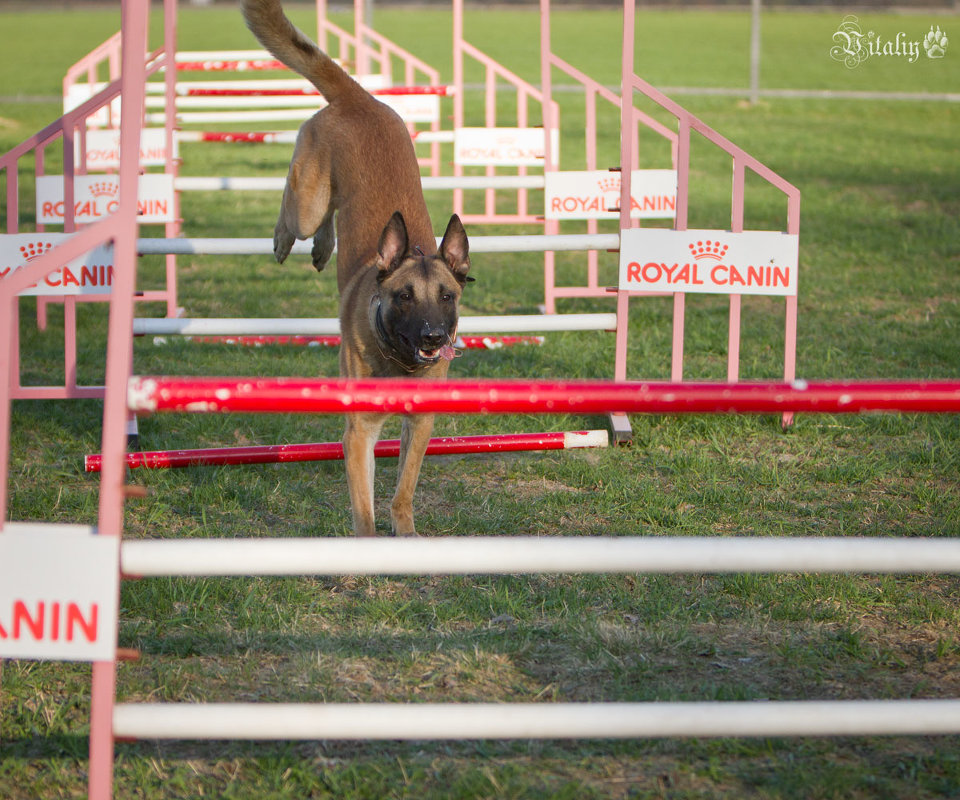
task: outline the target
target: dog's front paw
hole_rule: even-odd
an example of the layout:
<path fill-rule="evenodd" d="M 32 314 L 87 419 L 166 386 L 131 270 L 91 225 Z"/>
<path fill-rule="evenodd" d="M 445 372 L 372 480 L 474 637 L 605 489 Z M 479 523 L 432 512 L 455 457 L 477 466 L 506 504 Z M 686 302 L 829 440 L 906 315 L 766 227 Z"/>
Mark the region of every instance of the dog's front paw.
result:
<path fill-rule="evenodd" d="M 330 232 L 323 228 L 315 235 L 311 252 L 313 265 L 317 271 L 322 271 L 330 260 L 335 247 L 335 238 Z"/>

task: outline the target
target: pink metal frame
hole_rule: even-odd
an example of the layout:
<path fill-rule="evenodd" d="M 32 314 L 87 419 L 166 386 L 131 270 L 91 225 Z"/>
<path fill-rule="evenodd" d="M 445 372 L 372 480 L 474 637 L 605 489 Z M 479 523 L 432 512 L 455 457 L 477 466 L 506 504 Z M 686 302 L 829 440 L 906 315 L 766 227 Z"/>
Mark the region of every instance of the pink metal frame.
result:
<path fill-rule="evenodd" d="M 125 466 L 124 462 L 126 406 L 125 387 L 131 368 L 133 305 L 135 285 L 137 226 L 138 159 L 147 69 L 144 58 L 147 42 L 148 0 L 125 0 L 122 7 L 122 32 L 123 42 L 121 77 L 99 95 L 44 130 L 4 159 L 8 184 L 8 210 L 16 230 L 17 206 L 16 160 L 25 152 L 41 149 L 60 137 L 62 141 L 68 206 L 72 206 L 73 145 L 77 130 L 83 130 L 88 115 L 122 93 L 121 149 L 124 154 L 119 173 L 119 208 L 113 216 L 83 228 L 69 239 L 0 283 L 0 317 L 8 335 L 0 337 L 0 526 L 6 518 L 9 462 L 11 400 L 19 383 L 13 369 L 18 357 L 17 321 L 18 292 L 54 269 L 107 241 L 114 242 L 115 278 L 110 304 L 103 426 L 103 451 L 105 455 L 101 477 L 98 523 L 99 535 L 120 536 L 122 531 Z M 112 796 L 113 770 L 113 743 L 112 718 L 116 684 L 116 661 L 93 663 L 90 740 L 89 797 L 101 800 Z"/>
<path fill-rule="evenodd" d="M 621 98 L 632 97 L 634 91 L 639 92 L 673 115 L 678 121 L 678 141 L 677 156 L 678 186 L 675 230 L 687 230 L 689 188 L 691 132 L 696 132 L 728 154 L 732 160 L 733 176 L 731 206 L 731 231 L 740 233 L 744 228 L 744 203 L 745 177 L 747 168 L 786 196 L 786 232 L 799 235 L 800 213 L 800 193 L 798 189 L 633 73 L 635 53 L 635 10 L 633 2 L 625 2 L 624 7 Z M 636 130 L 628 111 L 630 104 L 625 102 L 621 105 L 621 230 L 634 226 L 629 214 L 631 171 L 636 168 Z M 620 290 L 617 294 L 618 327 L 615 366 L 615 380 L 625 380 L 627 371 L 628 299 L 633 293 Z M 741 300 L 739 295 L 730 295 L 727 380 L 732 383 L 739 379 L 740 316 Z M 792 381 L 796 373 L 796 343 L 797 299 L 795 295 L 786 298 L 786 331 L 784 357 L 784 381 Z M 685 297 L 684 293 L 674 293 L 674 323 L 671 380 L 681 381 L 683 372 L 683 336 Z M 786 427 L 793 419 L 789 410 L 782 419 Z"/>
<path fill-rule="evenodd" d="M 541 80 L 543 95 L 546 100 L 544 126 L 549 129 L 559 124 L 548 116 L 554 105 L 552 98 L 553 70 L 558 70 L 584 89 L 584 123 L 585 143 L 584 164 L 577 169 L 595 170 L 605 168 L 598 163 L 597 148 L 597 98 L 601 99 L 620 109 L 622 98 L 564 60 L 552 51 L 550 0 L 540 0 Z M 553 251 L 545 255 L 545 313 L 556 313 L 556 299 L 561 298 L 610 297 L 610 289 L 598 283 L 598 251 L 588 251 L 586 285 L 557 287 L 555 277 L 555 260 Z M 678 134 L 635 107 L 632 124 L 635 128 L 642 124 L 667 141 L 671 166 L 676 167 Z M 544 171 L 559 169 L 559 154 L 552 153 L 548 140 Z M 559 233 L 558 221 L 547 220 L 546 234 Z M 587 220 L 587 233 L 597 233 L 598 225 L 597 220 Z M 638 146 L 634 135 L 634 163 L 639 164 Z"/>
<path fill-rule="evenodd" d="M 135 410 L 197 409 L 199 400 L 210 411 L 332 412 L 363 411 L 477 413 L 481 411 L 592 414 L 612 411 L 666 413 L 761 413 L 791 411 L 857 413 L 866 410 L 953 412 L 960 410 L 960 382 L 889 384 L 808 384 L 801 382 L 769 384 L 655 384 L 625 383 L 627 292 L 618 293 L 618 382 L 375 382 L 226 379 L 136 379 L 129 387 Z M 42 174 L 44 148 L 62 139 L 66 203 L 72 208 L 74 164 L 74 140 L 84 135 L 87 118 L 119 94 L 123 96 L 121 129 L 120 210 L 112 217 L 77 231 L 68 216 L 67 229 L 72 238 L 0 283 L 0 324 L 6 325 L 7 336 L 0 338 L 0 526 L 7 514 L 11 399 L 25 396 L 19 384 L 18 292 L 51 270 L 108 240 L 114 243 L 116 273 L 110 308 L 105 389 L 95 387 L 104 398 L 102 464 L 98 533 L 117 536 L 122 532 L 125 466 L 125 425 L 131 364 L 136 269 L 138 160 L 129 155 L 138 153 L 146 80 L 165 60 L 154 54 L 145 61 L 148 0 L 123 0 L 121 79 L 1 159 L 7 182 L 8 231 L 19 230 L 18 159 L 34 152 L 36 174 Z M 693 129 L 732 156 L 734 179 L 731 226 L 736 232 L 743 229 L 743 187 L 747 168 L 788 195 L 788 233 L 799 229 L 799 192 L 633 74 L 633 2 L 624 6 L 623 99 L 638 90 L 678 118 L 676 161 L 679 174 L 677 229 L 686 228 L 690 133 Z M 111 797 L 113 772 L 112 718 L 116 686 L 116 661 L 93 664 L 89 796 L 100 800 Z M 629 199 L 630 169 L 636 162 L 636 118 L 631 103 L 621 102 L 623 193 Z M 477 58 L 488 67 L 488 89 L 495 89 L 496 78 L 510 75 L 461 40 L 457 59 L 461 84 L 463 55 Z M 793 379 L 797 298 L 789 298 L 786 379 Z M 165 0 L 165 55 L 174 52 L 176 0 Z M 674 352 L 675 373 L 682 358 L 682 297 L 674 298 L 680 332 L 680 353 Z M 739 320 L 739 300 L 731 300 L 731 342 Z M 34 396 L 86 396 L 68 382 L 61 394 L 40 394 Z M 173 69 L 168 70 L 168 104 L 173 102 Z M 547 121 L 556 125 L 555 107 L 548 103 Z M 523 107 L 534 94 L 524 87 Z M 624 209 L 620 227 L 631 224 Z M 567 69 L 551 58 L 549 67 Z M 462 113 L 462 91 L 457 95 Z"/>
<path fill-rule="evenodd" d="M 510 125 L 523 128 L 530 126 L 529 104 L 532 100 L 547 108 L 542 117 L 545 129 L 549 131 L 548 118 L 554 128 L 559 128 L 559 107 L 551 101 L 544 106 L 544 93 L 509 70 L 465 40 L 463 34 L 463 0 L 453 0 L 454 126 L 455 130 L 464 127 L 465 58 L 469 57 L 484 67 L 485 75 L 484 126 L 497 127 L 497 79 L 507 82 L 516 93 L 516 119 Z M 484 209 L 482 213 L 464 213 L 463 189 L 454 190 L 454 210 L 466 224 L 476 223 L 538 224 L 543 222 L 543 215 L 528 208 L 528 189 L 516 189 L 516 214 L 499 214 L 496 209 L 497 189 L 485 189 Z M 496 167 L 489 166 L 485 168 L 486 175 L 496 175 Z M 454 175 L 463 175 L 463 166 L 454 165 Z M 519 175 L 528 175 L 526 166 L 516 168 Z"/>
<path fill-rule="evenodd" d="M 121 91 L 119 36 L 114 36 L 94 51 L 99 62 L 105 59 L 114 73 L 112 81 L 103 91 L 0 157 L 0 173 L 6 176 L 7 212 L 5 226 L 7 234 L 20 233 L 20 166 L 32 156 L 34 177 L 45 175 L 45 154 L 48 147 L 59 142 L 62 146 L 63 157 L 65 216 L 64 232 L 73 234 L 78 228 L 73 219 L 74 193 L 73 176 L 86 174 L 85 153 L 85 140 L 88 122 L 100 109 L 108 107 Z M 104 387 L 77 384 L 77 302 L 108 302 L 111 296 L 37 297 L 37 318 L 40 329 L 46 328 L 48 302 L 62 302 L 64 306 L 64 381 L 60 386 L 23 386 L 20 377 L 19 315 L 20 303 L 14 301 L 9 319 L 11 327 L 9 362 L 5 371 L 13 399 L 58 399 L 103 397 Z M 145 68 L 150 75 L 162 67 L 164 52 L 162 48 L 149 56 Z M 142 300 L 169 300 L 169 289 L 161 292 L 145 292 L 137 297 Z M 82 71 L 96 78 L 97 66 L 91 62 L 82 65 Z M 79 145 L 79 164 L 75 157 L 75 142 Z M 77 74 L 81 67 L 74 64 L 73 75 Z M 42 232 L 45 226 L 37 225 L 37 231 Z"/>
<path fill-rule="evenodd" d="M 354 0 L 354 34 L 350 33 L 331 22 L 327 16 L 327 0 L 316 0 L 317 16 L 317 43 L 327 53 L 328 35 L 335 37 L 338 43 L 338 56 L 344 64 L 353 63 L 357 76 L 369 75 L 371 61 L 375 62 L 380 73 L 388 76 L 392 85 L 394 81 L 394 63 L 399 62 L 403 70 L 402 84 L 406 86 L 425 85 L 433 87 L 440 87 L 439 72 L 429 65 L 376 31 L 366 23 L 364 15 L 364 0 Z M 433 141 L 429 143 L 429 156 L 418 158 L 420 165 L 428 169 L 431 176 L 441 175 L 440 148 L 439 142 Z M 439 121 L 430 122 L 428 130 L 436 133 L 441 129 Z M 416 139 L 417 129 L 415 123 L 407 123 L 412 137 Z M 350 59 L 351 49 L 355 58 Z"/>
<path fill-rule="evenodd" d="M 121 37 L 119 31 L 67 69 L 63 82 L 63 97 L 67 98 L 71 87 L 85 82 L 92 85 L 97 83 L 104 67 L 109 81 L 116 81 L 120 75 Z M 178 316 L 177 292 L 176 255 L 168 254 L 165 265 L 165 286 L 161 289 L 141 291 L 137 296 L 139 302 L 162 302 L 166 304 L 166 317 Z M 148 78 L 174 60 L 177 42 L 176 4 L 164 3 L 164 43 L 151 57 Z M 167 149 L 165 173 L 178 177 L 180 163 L 174 156 L 173 145 L 176 119 L 168 114 L 164 124 Z M 174 193 L 174 221 L 165 223 L 164 231 L 166 238 L 174 238 L 180 235 L 182 227 L 179 193 Z M 174 69 L 166 69 L 164 75 L 164 93 L 166 105 L 171 108 L 176 98 L 176 74 Z M 79 159 L 75 174 L 87 174 L 85 142 L 87 126 L 78 129 Z M 54 298 L 38 298 L 38 325 L 43 329 L 46 324 L 46 305 Z M 78 299 L 88 302 L 107 301 L 106 297 L 89 296 Z M 68 303 L 76 302 L 72 298 Z"/>

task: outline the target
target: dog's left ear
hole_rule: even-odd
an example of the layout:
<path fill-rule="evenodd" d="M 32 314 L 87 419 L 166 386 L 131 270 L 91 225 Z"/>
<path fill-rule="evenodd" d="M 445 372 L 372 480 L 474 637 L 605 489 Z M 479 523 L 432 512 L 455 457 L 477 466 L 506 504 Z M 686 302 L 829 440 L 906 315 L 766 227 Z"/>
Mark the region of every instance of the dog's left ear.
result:
<path fill-rule="evenodd" d="M 469 256 L 469 247 L 466 233 L 458 215 L 454 214 L 450 219 L 437 254 L 442 258 L 454 275 L 458 282 L 462 285 L 474 279 L 467 276 L 470 267 Z"/>
<path fill-rule="evenodd" d="M 398 267 L 405 257 L 408 249 L 408 235 L 404 220 L 399 211 L 395 211 L 382 232 L 378 245 L 378 255 L 377 259 L 378 275 L 381 279 Z"/>

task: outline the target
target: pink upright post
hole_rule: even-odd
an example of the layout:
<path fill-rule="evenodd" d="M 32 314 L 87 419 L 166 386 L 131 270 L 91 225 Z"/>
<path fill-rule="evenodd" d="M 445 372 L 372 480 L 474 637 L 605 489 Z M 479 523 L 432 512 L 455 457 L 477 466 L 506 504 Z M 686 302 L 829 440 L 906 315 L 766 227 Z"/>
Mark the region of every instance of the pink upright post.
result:
<path fill-rule="evenodd" d="M 133 350 L 132 336 L 138 229 L 137 208 L 140 139 L 145 103 L 147 32 L 149 5 L 148 0 L 124 0 L 122 8 L 122 69 L 121 152 L 119 208 L 111 220 L 115 255 L 115 282 L 111 296 L 103 421 L 102 464 L 98 522 L 98 534 L 118 537 L 122 534 L 125 472 L 126 416 L 126 385 L 130 375 Z M 89 797 L 93 800 L 107 800 L 112 796 L 114 748 L 112 719 L 116 685 L 116 662 L 97 662 L 93 664 L 90 743 Z M 167 49 L 169 71 L 173 71 L 172 49 Z M 164 0 L 169 7 L 177 0 Z"/>
<path fill-rule="evenodd" d="M 558 169 L 559 154 L 553 152 L 550 132 L 558 126 L 558 120 L 554 119 L 552 97 L 551 36 L 550 17 L 550 0 L 540 0 L 540 39 L 542 107 L 543 125 L 545 131 L 544 142 L 544 173 Z M 556 313 L 555 301 L 550 291 L 555 284 L 555 253 L 551 251 L 544 251 L 544 274 L 545 290 L 544 309 L 546 313 Z M 559 233 L 559 222 L 555 220 L 545 220 L 544 233 L 550 235 Z M 588 149 L 590 140 L 590 131 L 587 131 Z"/>
<path fill-rule="evenodd" d="M 616 93 L 594 80 L 553 52 L 550 37 L 550 0 L 541 0 L 541 82 L 543 89 L 543 102 L 553 108 L 551 69 L 557 69 L 581 86 L 584 92 L 585 170 L 601 169 L 597 154 L 597 98 L 603 99 L 620 109 L 622 100 Z M 609 287 L 599 285 L 598 271 L 599 263 L 597 250 L 587 252 L 587 285 L 556 285 L 552 254 L 545 262 L 545 293 L 544 306 L 547 313 L 555 313 L 557 298 L 610 297 Z M 670 164 L 676 166 L 676 133 L 635 107 L 632 111 L 634 126 L 642 125 L 665 140 L 669 146 Z M 596 233 L 598 229 L 597 221 L 591 218 L 587 223 L 587 233 Z M 633 162 L 638 165 L 639 159 L 635 142 Z M 552 169 L 559 166 L 555 157 Z M 557 224 L 555 220 L 550 220 L 548 226 Z M 613 168 L 616 164 L 608 163 L 607 168 Z M 627 101 L 632 107 L 632 101 L 628 97 Z"/>
<path fill-rule="evenodd" d="M 748 169 L 784 194 L 787 202 L 786 226 L 788 235 L 799 234 L 799 192 L 795 187 L 650 85 L 633 74 L 635 9 L 632 1 L 624 3 L 621 164 L 623 169 L 621 184 L 621 207 L 627 201 L 630 180 L 628 165 L 632 168 L 635 151 L 636 132 L 623 111 L 635 90 L 640 92 L 676 117 L 678 128 L 676 145 L 677 191 L 675 230 L 687 230 L 688 223 L 691 132 L 695 131 L 730 156 L 732 162 L 731 231 L 737 233 L 744 231 L 744 211 L 745 177 Z M 728 330 L 727 380 L 733 384 L 739 379 L 741 297 L 731 294 Z M 679 292 L 674 294 L 673 348 L 671 378 L 675 383 L 683 379 L 683 339 L 685 295 Z M 791 381 L 795 376 L 796 321 L 797 298 L 793 295 L 786 298 L 786 336 L 784 359 L 784 380 Z M 626 373 L 626 293 L 621 291 L 619 309 L 623 308 L 622 326 L 619 321 L 615 372 L 617 380 L 623 380 Z M 621 231 L 630 226 L 625 214 L 621 209 Z M 789 425 L 793 414 L 787 411 L 783 418 L 784 426 Z"/>
<path fill-rule="evenodd" d="M 631 182 L 633 166 L 632 158 L 634 130 L 631 112 L 632 104 L 632 86 L 628 79 L 633 73 L 634 63 L 635 13 L 633 0 L 624 0 L 621 71 L 620 116 L 621 144 L 620 164 L 621 172 L 620 207 L 620 232 L 631 227 Z M 626 363 L 629 327 L 629 293 L 622 289 L 617 290 L 617 326 L 614 378 L 617 382 L 626 380 Z M 626 438 L 629 438 L 629 423 L 627 427 Z M 680 202 L 678 190 L 678 207 Z"/>
<path fill-rule="evenodd" d="M 176 180 L 180 171 L 180 162 L 175 156 L 175 139 L 177 127 L 176 113 L 176 95 L 177 71 L 175 66 L 177 46 L 177 2 L 164 1 L 164 60 L 167 66 L 164 74 L 165 90 L 165 105 L 167 110 L 164 121 L 166 148 L 166 161 L 164 170 Z M 177 281 L 177 264 L 176 255 L 170 254 L 165 256 L 166 304 L 166 317 L 175 317 L 179 315 Z M 181 235 L 180 193 L 175 191 L 173 195 L 173 221 L 165 223 L 165 237 L 175 238 Z"/>
<path fill-rule="evenodd" d="M 327 0 L 316 0 L 317 22 L 317 34 L 316 41 L 321 50 L 327 53 L 327 29 L 326 25 L 327 19 Z"/>

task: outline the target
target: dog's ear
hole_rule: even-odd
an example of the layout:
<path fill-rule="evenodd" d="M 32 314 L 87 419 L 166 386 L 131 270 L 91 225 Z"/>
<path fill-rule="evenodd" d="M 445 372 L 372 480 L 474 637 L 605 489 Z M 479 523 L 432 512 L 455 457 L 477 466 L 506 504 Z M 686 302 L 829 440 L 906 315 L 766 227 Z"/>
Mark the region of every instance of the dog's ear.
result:
<path fill-rule="evenodd" d="M 379 240 L 378 249 L 377 265 L 381 279 L 398 267 L 405 257 L 408 249 L 408 234 L 404 220 L 399 211 L 395 211 L 383 231 Z"/>
<path fill-rule="evenodd" d="M 474 279 L 466 277 L 470 267 L 468 238 L 458 215 L 454 214 L 450 220 L 439 248 L 438 255 L 442 258 L 461 285 Z"/>

